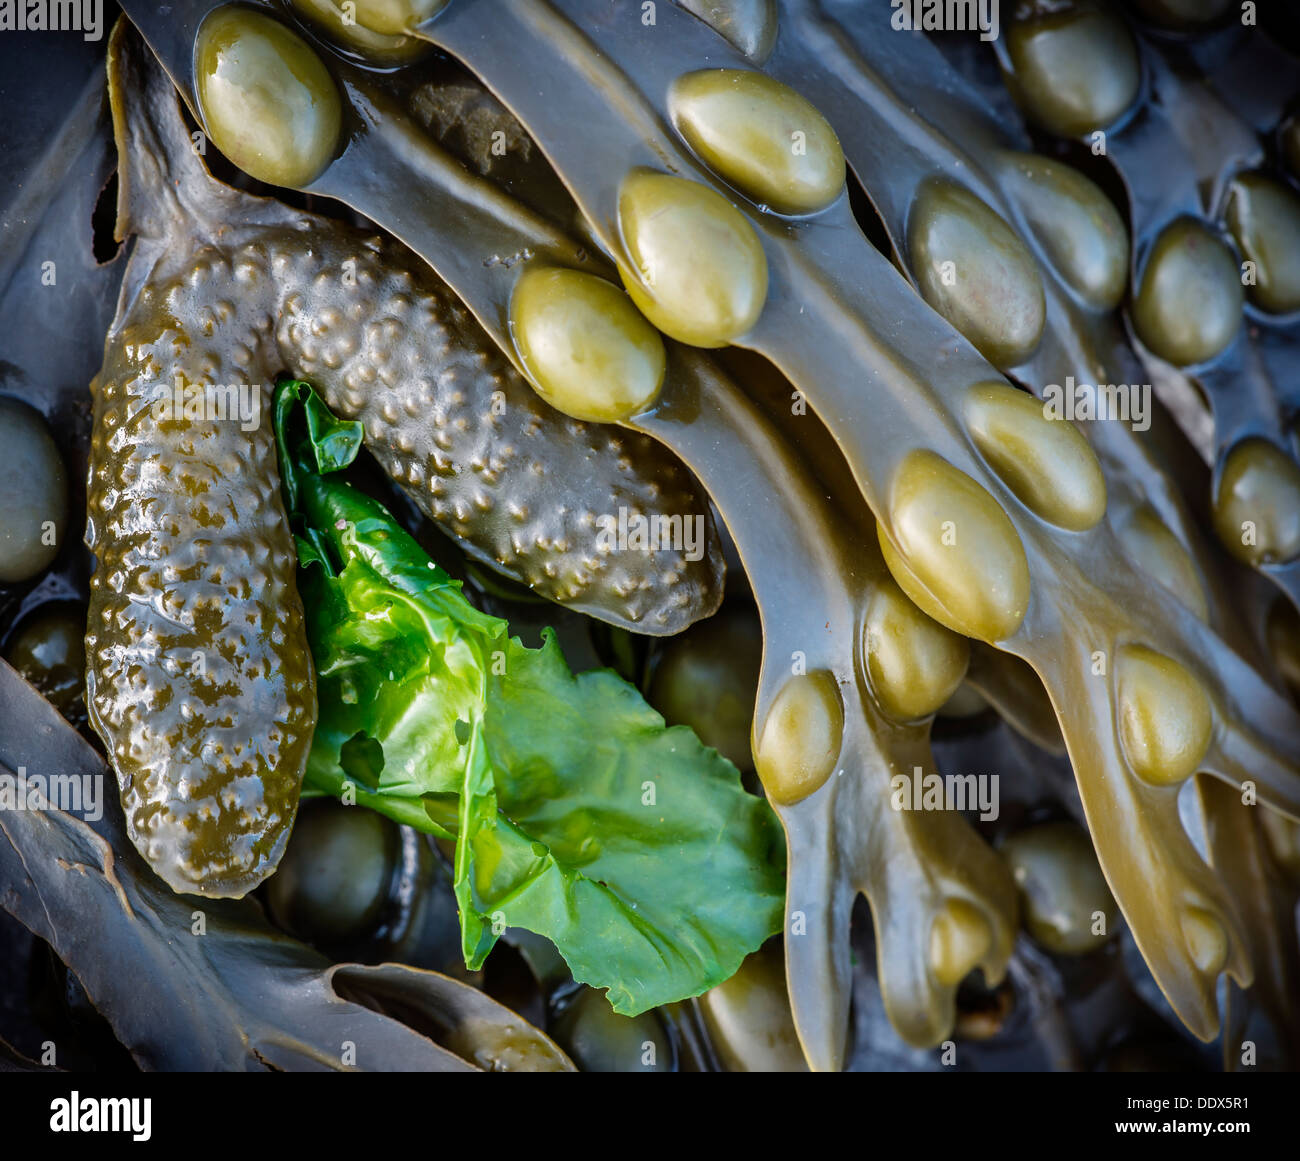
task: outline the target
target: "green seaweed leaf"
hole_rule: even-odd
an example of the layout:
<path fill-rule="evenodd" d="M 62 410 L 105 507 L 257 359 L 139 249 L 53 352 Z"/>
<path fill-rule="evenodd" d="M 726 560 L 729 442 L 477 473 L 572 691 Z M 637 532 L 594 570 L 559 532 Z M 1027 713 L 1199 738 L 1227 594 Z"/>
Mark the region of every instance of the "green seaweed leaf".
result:
<path fill-rule="evenodd" d="M 339 424 L 304 382 L 288 382 L 277 390 L 276 419 L 285 491 L 300 546 L 300 581 L 318 678 L 319 717 L 304 792 L 342 796 L 424 831 L 456 839 L 455 878 L 466 963 L 477 969 L 507 926 L 527 929 L 552 940 L 578 980 L 607 990 L 614 1010 L 630 1015 L 702 992 L 731 976 L 744 958 L 780 927 L 784 888 L 784 850 L 779 824 L 766 802 L 743 791 L 736 768 L 684 727 L 669 728 L 634 688 L 608 669 L 572 675 L 552 634 L 535 650 L 510 637 L 506 622 L 473 609 L 451 577 L 436 566 L 382 506 L 331 473 L 348 465 L 360 443 L 356 425 Z"/>

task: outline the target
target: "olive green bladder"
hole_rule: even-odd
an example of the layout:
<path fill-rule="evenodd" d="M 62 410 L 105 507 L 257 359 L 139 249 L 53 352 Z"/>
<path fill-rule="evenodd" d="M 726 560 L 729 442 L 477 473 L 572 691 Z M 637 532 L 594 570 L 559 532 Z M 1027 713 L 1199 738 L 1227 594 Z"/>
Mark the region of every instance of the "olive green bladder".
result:
<path fill-rule="evenodd" d="M 1142 645 L 1130 645 L 1122 648 L 1116 661 L 1117 706 L 1121 736 L 1128 761 L 1140 779 L 1158 785 L 1178 784 L 1196 772 L 1210 744 L 1214 722 L 1211 701 L 1196 677 L 1176 661 Z"/>
<path fill-rule="evenodd" d="M 1272 441 L 1252 437 L 1235 446 L 1228 454 L 1221 469 L 1213 503 L 1213 523 L 1221 541 L 1233 555 L 1247 564 L 1256 565 L 1288 562 L 1300 554 L 1300 467 Z"/>
<path fill-rule="evenodd" d="M 845 166 L 843 154 L 833 130 L 814 106 L 791 88 L 755 70 L 716 69 L 685 74 L 674 84 L 669 100 L 674 122 L 688 144 L 717 174 L 756 203 L 782 214 L 799 215 L 820 211 L 840 194 L 844 186 Z"/>
<path fill-rule="evenodd" d="M 294 10 L 329 39 L 374 64 L 389 66 L 409 64 L 430 52 L 428 43 L 409 34 L 415 27 L 434 16 L 444 8 L 449 0 L 291 0 Z"/>
<path fill-rule="evenodd" d="M 807 1070 L 790 1010 L 780 944 L 773 942 L 751 954 L 731 978 L 706 993 L 697 1002 L 712 1046 L 725 1070 L 736 1072 L 802 1072 Z"/>
<path fill-rule="evenodd" d="M 17 399 L 0 396 L 0 476 L 5 498 L 3 512 L 0 516 L 0 583 L 26 582 L 50 567 L 63 546 L 69 507 L 67 477 L 62 458 L 42 415 Z"/>
<path fill-rule="evenodd" d="M 965 403 L 964 415 L 973 440 L 996 472 L 1025 505 L 1047 521 L 1072 531 L 1085 531 L 1095 526 L 1106 513 L 1106 485 L 1097 456 L 1084 438 L 1068 420 L 1048 420 L 1043 404 L 1032 396 L 999 382 L 973 385 Z"/>
<path fill-rule="evenodd" d="M 1155 240 L 1140 277 L 1133 307 L 1133 320 L 1139 338 L 1156 355 L 1178 366 L 1203 363 L 1223 351 L 1240 330 L 1244 294 L 1238 268 L 1227 246 L 1201 223 L 1185 217 L 1170 224 Z"/>
<path fill-rule="evenodd" d="M 668 1031 L 657 1010 L 653 1009 L 634 1017 L 625 1016 L 613 1011 L 602 992 L 583 986 L 564 998 L 547 1030 L 580 1069 L 589 1072 L 676 1072 L 676 1053 Z"/>
<path fill-rule="evenodd" d="M 1028 116 L 1046 129 L 1069 137 L 1106 128 L 1128 109 L 1137 96 L 1141 79 L 1140 59 L 1129 29 L 1114 12 L 1085 0 L 1044 9 L 1008 22 L 1005 37 L 1008 65 L 1007 84 Z"/>
<path fill-rule="evenodd" d="M 626 289 L 643 314 L 664 333 L 684 343 L 704 347 L 723 346 L 751 328 L 761 312 L 767 292 L 767 258 L 750 224 L 725 197 L 707 186 L 684 178 L 638 169 L 625 177 L 618 199 L 619 227 L 627 259 L 619 266 Z"/>
<path fill-rule="evenodd" d="M 1127 285 L 1130 242 L 1127 229 L 1113 203 L 1096 184 L 1071 167 L 1039 155 L 1018 152 L 1006 155 L 1009 186 L 1015 191 L 1029 225 L 1063 279 L 1088 307 L 1109 311 L 1120 304 Z"/>
<path fill-rule="evenodd" d="M 85 608 L 79 604 L 66 602 L 46 602 L 22 618 L 12 630 L 5 648 L 5 659 L 66 718 L 78 725 L 84 721 L 84 708 L 79 707 L 84 695 L 86 665 L 84 641 L 85 627 Z"/>
<path fill-rule="evenodd" d="M 358 938 L 372 930 L 391 895 L 400 849 L 397 824 L 375 812 L 321 800 L 304 805 L 278 869 L 268 883 L 266 899 L 272 917 L 282 928 L 308 941 L 327 945 Z"/>
<path fill-rule="evenodd" d="M 930 451 L 916 450 L 902 462 L 892 484 L 887 519 L 879 524 L 880 546 L 894 579 L 923 611 L 958 634 L 992 642 L 1011 636 L 1019 627 L 1027 611 L 1030 593 L 1030 576 L 1024 548 L 1012 523 L 991 495 L 974 480 Z"/>
<path fill-rule="evenodd" d="M 973 193 L 947 180 L 934 180 L 921 187 L 908 216 L 908 252 L 922 295 L 993 364 L 1007 368 L 1023 362 L 1032 354 L 1042 335 L 1046 312 L 1042 282 L 1033 256 L 1014 232 Z"/>
<path fill-rule="evenodd" d="M 841 752 L 844 726 L 844 712 L 836 682 L 830 673 L 820 669 L 811 673 L 792 676 L 781 686 L 761 726 L 756 728 L 755 765 L 769 798 L 779 805 L 792 805 L 818 791 L 831 776 Z"/>
<path fill-rule="evenodd" d="M 1150 504 L 1132 509 L 1117 525 L 1117 531 L 1132 557 L 1138 561 L 1145 572 L 1163 585 L 1202 621 L 1207 620 L 1209 610 L 1205 587 L 1190 554 Z"/>
<path fill-rule="evenodd" d="M 240 168 L 268 184 L 293 186 L 307 184 L 329 164 L 338 143 L 342 124 L 342 105 L 336 84 L 318 55 L 298 34 L 270 16 L 241 6 L 214 9 L 200 27 L 194 53 L 198 100 L 206 129 L 217 147 Z"/>
<path fill-rule="evenodd" d="M 1288 186 L 1262 174 L 1243 174 L 1229 189 L 1226 220 L 1245 262 L 1253 264 L 1246 289 L 1248 297 L 1265 311 L 1286 313 L 1300 309 L 1300 197 Z"/>
<path fill-rule="evenodd" d="M 526 271 L 515 285 L 510 304 L 510 330 L 521 365 L 542 398 L 558 410 L 577 419 L 598 423 L 624 420 L 651 407 L 662 386 L 667 360 L 659 334 L 635 308 L 630 298 L 617 287 L 594 274 L 552 267 L 535 267 Z"/>
<path fill-rule="evenodd" d="M 1103 876 L 1086 830 L 1072 822 L 1044 822 L 1014 832 L 998 848 L 1009 864 L 1020 892 L 1022 920 L 1031 937 L 1047 950 L 1060 955 L 1082 955 L 1104 946 L 1118 931 L 1118 909 Z"/>
<path fill-rule="evenodd" d="M 952 697 L 965 675 L 969 660 L 968 641 L 925 615 L 896 585 L 882 582 L 868 604 L 863 623 L 862 651 L 873 694 L 887 715 L 905 721 L 920 720 L 934 713 Z"/>
<path fill-rule="evenodd" d="M 754 768 L 750 739 L 762 657 L 762 626 L 755 611 L 729 601 L 718 614 L 667 640 L 657 660 L 648 693 L 651 704 L 662 713 L 668 725 L 688 725 L 704 743 L 716 749 L 743 771 Z"/>

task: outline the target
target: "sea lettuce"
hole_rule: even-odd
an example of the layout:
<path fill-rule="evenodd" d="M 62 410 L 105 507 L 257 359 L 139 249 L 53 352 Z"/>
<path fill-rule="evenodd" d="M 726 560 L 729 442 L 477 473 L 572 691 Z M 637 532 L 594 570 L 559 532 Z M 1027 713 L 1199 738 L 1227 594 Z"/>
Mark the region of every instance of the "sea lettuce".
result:
<path fill-rule="evenodd" d="M 785 851 L 778 822 L 766 802 L 743 791 L 737 769 L 684 727 L 668 727 L 635 688 L 607 669 L 573 675 L 550 631 L 536 650 L 509 636 L 507 622 L 479 611 L 382 506 L 336 474 L 354 459 L 363 435 L 360 424 L 338 421 L 307 384 L 292 380 L 276 390 L 276 426 L 285 496 L 296 536 L 309 637 L 318 677 L 319 718 L 303 792 L 336 795 L 455 842 L 454 877 L 466 964 L 478 968 L 505 927 L 521 927 L 551 939 L 578 980 L 606 990 L 614 1010 L 629 1015 L 701 992 L 731 976 L 742 960 L 781 926 Z"/>

